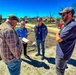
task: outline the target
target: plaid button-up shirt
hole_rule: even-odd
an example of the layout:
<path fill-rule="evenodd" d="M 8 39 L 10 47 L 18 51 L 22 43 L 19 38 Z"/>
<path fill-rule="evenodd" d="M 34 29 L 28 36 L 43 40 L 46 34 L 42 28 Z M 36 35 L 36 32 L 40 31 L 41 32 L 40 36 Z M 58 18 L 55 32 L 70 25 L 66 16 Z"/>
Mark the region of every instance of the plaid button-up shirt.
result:
<path fill-rule="evenodd" d="M 9 23 L 5 23 L 1 25 L 0 26 L 0 54 L 4 62 L 8 62 L 12 60 L 18 58 L 16 59 L 20 58 L 21 54 L 21 46 L 22 46 L 20 42 L 19 38 L 15 31 L 11 26 Z"/>

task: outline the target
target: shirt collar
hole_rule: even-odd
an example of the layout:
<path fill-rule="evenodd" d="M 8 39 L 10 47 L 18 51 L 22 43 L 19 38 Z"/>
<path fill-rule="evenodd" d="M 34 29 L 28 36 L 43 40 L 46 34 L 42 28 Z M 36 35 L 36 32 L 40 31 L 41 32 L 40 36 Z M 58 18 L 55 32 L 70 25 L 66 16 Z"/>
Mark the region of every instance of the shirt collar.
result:
<path fill-rule="evenodd" d="M 21 31 L 22 30 L 24 30 L 25 28 L 22 29 L 20 26 Z"/>
<path fill-rule="evenodd" d="M 11 24 L 8 22 L 5 23 L 10 26 L 10 27 L 14 29 L 13 25 L 12 27 Z"/>
<path fill-rule="evenodd" d="M 67 24 L 64 24 L 64 27 L 68 25 L 70 24 L 68 23 L 70 23 L 75 20 L 74 19 L 70 20 Z"/>

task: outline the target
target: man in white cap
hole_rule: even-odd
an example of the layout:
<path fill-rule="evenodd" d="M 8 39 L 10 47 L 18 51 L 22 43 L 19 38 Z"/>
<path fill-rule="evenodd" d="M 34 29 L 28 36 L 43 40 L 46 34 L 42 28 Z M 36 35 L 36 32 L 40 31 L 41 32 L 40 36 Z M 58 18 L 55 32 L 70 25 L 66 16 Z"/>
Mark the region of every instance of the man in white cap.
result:
<path fill-rule="evenodd" d="M 73 18 L 74 14 L 75 13 L 73 8 L 69 7 L 66 8 L 62 10 L 64 11 L 60 11 L 59 13 L 62 17 L 62 19 L 64 22 L 64 27 L 61 31 L 60 29 L 60 32 L 57 32 L 56 35 L 56 39 L 57 43 L 56 48 L 56 69 L 57 75 L 64 75 L 65 69 L 67 62 L 70 58 L 73 52 L 75 46 L 76 36 L 76 23 Z"/>

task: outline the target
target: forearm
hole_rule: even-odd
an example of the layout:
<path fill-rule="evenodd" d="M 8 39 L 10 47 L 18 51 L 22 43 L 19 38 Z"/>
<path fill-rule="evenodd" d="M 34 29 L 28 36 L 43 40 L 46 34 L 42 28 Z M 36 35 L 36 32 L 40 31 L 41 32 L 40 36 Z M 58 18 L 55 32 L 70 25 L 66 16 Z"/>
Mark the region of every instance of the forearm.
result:
<path fill-rule="evenodd" d="M 26 36 L 27 39 L 28 35 L 28 33 Z"/>
<path fill-rule="evenodd" d="M 56 41 L 58 42 L 62 42 L 63 41 L 60 37 L 59 35 L 61 34 L 58 32 L 56 34 Z"/>

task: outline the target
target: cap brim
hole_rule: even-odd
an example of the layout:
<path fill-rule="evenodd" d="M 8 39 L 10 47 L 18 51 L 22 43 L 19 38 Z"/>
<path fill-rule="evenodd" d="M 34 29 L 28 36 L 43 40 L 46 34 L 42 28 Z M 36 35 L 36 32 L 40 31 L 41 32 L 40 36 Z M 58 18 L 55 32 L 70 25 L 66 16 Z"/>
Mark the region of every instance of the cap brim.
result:
<path fill-rule="evenodd" d="M 15 19 L 17 20 L 18 23 L 19 21 L 19 19 Z"/>
<path fill-rule="evenodd" d="M 15 19 L 7 18 L 10 20 L 17 20 L 15 21 L 19 22 L 19 19 Z"/>
<path fill-rule="evenodd" d="M 68 13 L 63 11 L 58 13 L 60 14 L 58 15 L 62 15 L 64 13 Z"/>
<path fill-rule="evenodd" d="M 62 15 L 62 12 L 59 12 L 59 15 Z"/>

